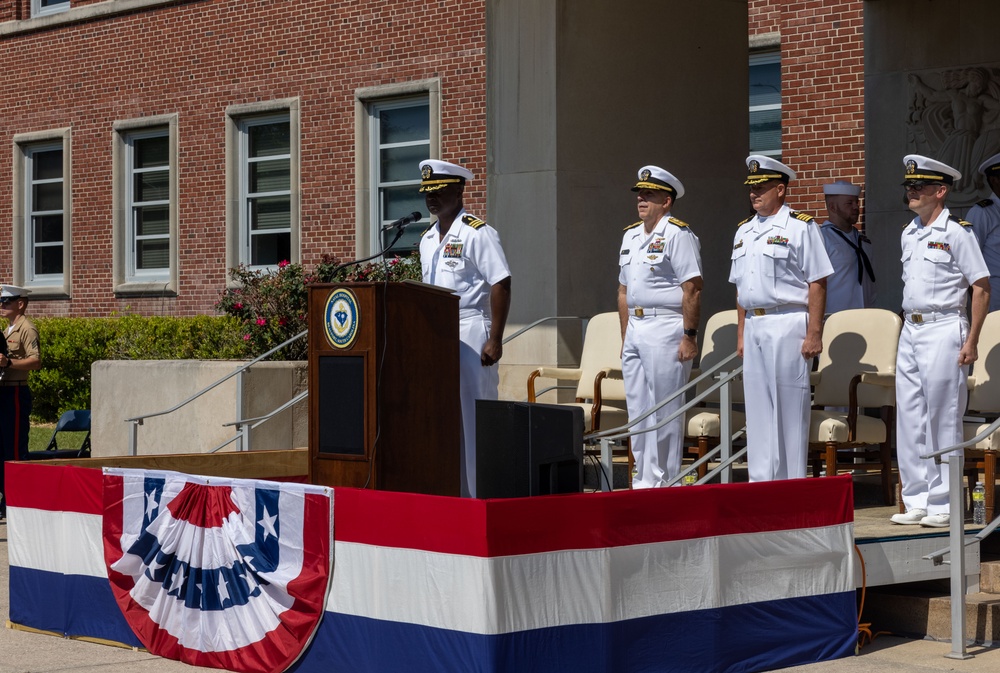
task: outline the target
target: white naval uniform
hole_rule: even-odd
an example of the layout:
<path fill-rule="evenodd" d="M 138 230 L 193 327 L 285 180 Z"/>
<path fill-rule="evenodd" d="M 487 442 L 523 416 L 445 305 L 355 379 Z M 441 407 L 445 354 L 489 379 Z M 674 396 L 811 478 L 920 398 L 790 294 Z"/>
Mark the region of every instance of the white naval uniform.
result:
<path fill-rule="evenodd" d="M 764 218 L 755 215 L 741 224 L 734 238 L 730 282 L 737 285 L 737 303 L 746 310 L 743 335 L 744 389 L 747 423 L 749 481 L 762 481 L 805 477 L 810 410 L 809 375 L 812 363 L 802 356 L 801 349 L 807 333 L 809 284 L 829 276 L 834 271 L 826 252 L 820 228 L 811 217 L 782 206 L 772 217 Z"/>
<path fill-rule="evenodd" d="M 989 309 L 990 312 L 1000 309 L 1000 200 L 995 197 L 981 200 L 969 210 L 965 218 L 971 224 L 990 274 L 991 293 Z"/>
<path fill-rule="evenodd" d="M 462 411 L 462 461 L 461 488 L 463 497 L 476 497 L 476 442 L 475 399 L 497 400 L 499 377 L 497 364 L 486 368 L 481 363 L 481 354 L 490 332 L 491 320 L 490 287 L 511 275 L 497 231 L 485 223 L 470 215 L 463 209 L 457 216 L 446 234 L 441 238 L 438 222 L 422 235 L 419 247 L 423 282 L 454 290 L 459 297 L 460 339 L 460 395 Z"/>
<path fill-rule="evenodd" d="M 671 217 L 668 213 L 659 220 L 649 235 L 641 222 L 626 229 L 621 247 L 619 282 L 625 286 L 629 316 L 623 344 L 622 367 L 629 418 L 634 419 L 687 383 L 693 362 L 679 360 L 678 349 L 683 336 L 682 283 L 702 275 L 699 240 L 685 223 Z M 658 430 L 631 436 L 631 446 L 636 470 L 632 482 L 632 488 L 660 487 L 679 473 L 683 451 L 684 415 Z M 636 426 L 632 430 L 651 427 L 682 406 L 684 400 L 678 398 Z M 633 314 L 641 307 L 644 315 L 640 317 Z"/>
<path fill-rule="evenodd" d="M 958 365 L 958 356 L 968 334 L 969 325 L 965 313 L 967 290 L 972 283 L 990 275 L 973 232 L 945 208 L 930 225 L 922 225 L 917 217 L 904 229 L 901 238 L 904 289 L 902 303 L 904 322 L 899 341 L 896 366 L 897 456 L 905 510 L 924 509 L 930 515 L 949 513 L 948 463 L 935 464 L 934 459 L 922 460 L 919 456 L 959 443 L 963 438 L 962 420 L 968 396 L 967 384 L 968 366 Z M 913 316 L 921 313 L 920 322 Z"/>
<path fill-rule="evenodd" d="M 832 221 L 826 221 L 821 228 L 827 253 L 834 271 L 827 279 L 826 308 L 824 313 L 829 314 L 848 309 L 865 308 L 873 306 L 876 298 L 874 283 L 866 270 L 862 268 L 862 282 L 857 281 L 860 261 L 856 249 L 857 245 L 872 260 L 871 241 L 854 227 L 847 233 L 841 232 Z"/>

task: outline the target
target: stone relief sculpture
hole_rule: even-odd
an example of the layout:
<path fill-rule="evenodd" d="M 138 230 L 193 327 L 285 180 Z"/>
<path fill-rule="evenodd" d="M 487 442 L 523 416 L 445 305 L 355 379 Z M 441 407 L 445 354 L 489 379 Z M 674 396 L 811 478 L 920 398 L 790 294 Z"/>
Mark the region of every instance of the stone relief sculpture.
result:
<path fill-rule="evenodd" d="M 973 67 L 941 71 L 922 76 L 910 73 L 908 77 L 911 91 L 907 124 L 907 144 L 910 151 L 932 157 L 958 169 L 964 176 L 954 187 L 950 201 L 956 206 L 972 205 L 989 191 L 977 169 L 984 159 L 1000 151 L 1000 75 L 996 68 Z"/>

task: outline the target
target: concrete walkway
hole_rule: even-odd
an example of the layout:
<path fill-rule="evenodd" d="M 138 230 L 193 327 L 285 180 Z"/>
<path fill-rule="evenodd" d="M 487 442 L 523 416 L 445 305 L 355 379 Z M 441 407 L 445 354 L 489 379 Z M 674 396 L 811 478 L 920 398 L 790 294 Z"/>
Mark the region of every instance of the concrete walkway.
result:
<path fill-rule="evenodd" d="M 9 618 L 9 573 L 6 522 L 0 522 L 0 673 L 98 672 L 105 673 L 189 673 L 215 670 L 189 666 L 179 662 L 162 659 L 148 653 L 3 628 Z M 948 643 L 880 636 L 856 657 L 784 669 L 791 673 L 918 673 L 944 671 L 956 671 L 968 673 L 997 673 L 1000 669 L 1000 649 L 970 648 L 970 653 L 977 655 L 973 659 L 961 661 L 944 658 L 951 648 Z"/>

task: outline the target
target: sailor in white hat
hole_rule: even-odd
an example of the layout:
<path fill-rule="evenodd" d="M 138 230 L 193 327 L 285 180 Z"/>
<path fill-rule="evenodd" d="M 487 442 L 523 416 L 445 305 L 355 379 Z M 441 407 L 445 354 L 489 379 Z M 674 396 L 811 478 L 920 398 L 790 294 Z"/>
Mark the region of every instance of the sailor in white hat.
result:
<path fill-rule="evenodd" d="M 951 185 L 962 177 L 959 171 L 941 162 L 919 155 L 907 155 L 904 159 L 905 173 L 903 185 L 908 206 L 917 215 L 902 231 L 901 240 L 904 288 L 902 302 L 904 321 L 898 344 L 896 369 L 897 455 L 905 513 L 891 516 L 893 523 L 941 528 L 949 526 L 950 518 L 948 463 L 919 457 L 959 443 L 963 440 L 962 416 L 966 408 L 968 367 L 977 359 L 978 338 L 988 309 L 990 292 L 989 272 L 970 224 L 951 214 L 945 203 Z M 966 301 L 971 286 L 971 323 L 966 317 Z M 959 501 L 957 516 L 962 516 L 963 504 Z"/>
<path fill-rule="evenodd" d="M 750 186 L 750 204 L 756 213 L 739 224 L 733 243 L 730 281 L 737 286 L 738 352 L 744 357 L 744 387 L 747 421 L 748 469 L 751 482 L 805 477 L 810 413 L 809 375 L 814 357 L 822 351 L 822 326 L 825 307 L 826 278 L 833 273 L 820 229 L 811 216 L 791 210 L 785 203 L 789 182 L 796 178 L 795 172 L 777 159 L 761 155 L 750 155 L 746 160 L 748 174 L 745 184 Z"/>
<path fill-rule="evenodd" d="M 510 304 L 511 281 L 510 272 L 496 229 L 464 210 L 463 198 L 466 181 L 474 178 L 472 172 L 462 166 L 439 160 L 427 160 L 420 163 L 421 181 L 420 191 L 435 222 L 421 237 L 419 248 L 424 282 L 454 290 L 459 297 L 460 341 L 460 394 L 463 420 L 461 490 L 464 497 L 476 497 L 476 432 L 475 399 L 497 400 L 498 396 L 498 362 L 502 355 L 502 339 Z"/>
<path fill-rule="evenodd" d="M 688 224 L 670 215 L 672 206 L 684 193 L 684 186 L 672 173 L 649 164 L 638 171 L 638 180 L 631 190 L 636 193 L 639 221 L 625 228 L 620 255 L 618 307 L 623 329 L 622 369 L 629 417 L 634 420 L 688 382 L 693 360 L 696 356 L 702 282 L 700 243 Z M 635 435 L 630 439 L 635 469 L 632 480 L 633 488 L 661 487 L 679 474 L 683 450 L 684 415 L 658 430 Z M 684 400 L 678 399 L 632 428 L 637 431 L 655 425 L 679 408 Z"/>
<path fill-rule="evenodd" d="M 990 273 L 990 285 L 997 290 L 991 292 L 989 312 L 1000 309 L 1000 154 L 996 154 L 983 161 L 978 170 L 984 177 L 994 195 L 980 201 L 969 210 L 965 219 L 971 223 Z"/>
<path fill-rule="evenodd" d="M 828 218 L 821 227 L 827 252 L 835 272 L 827 278 L 826 314 L 843 310 L 873 306 L 875 299 L 875 277 L 872 265 L 871 241 L 855 227 L 860 215 L 859 199 L 862 188 L 842 179 L 823 186 Z"/>
<path fill-rule="evenodd" d="M 32 321 L 24 315 L 28 302 L 28 289 L 3 283 L 0 287 L 0 318 L 6 319 L 7 327 L 4 333 L 7 348 L 5 353 L 0 353 L 0 492 L 4 491 L 4 473 L 2 461 L 26 459 L 28 451 L 29 416 L 33 399 L 27 384 L 29 372 L 41 368 L 38 332 Z M 5 498 L 0 493 L 0 515 L 5 516 L 6 507 Z"/>

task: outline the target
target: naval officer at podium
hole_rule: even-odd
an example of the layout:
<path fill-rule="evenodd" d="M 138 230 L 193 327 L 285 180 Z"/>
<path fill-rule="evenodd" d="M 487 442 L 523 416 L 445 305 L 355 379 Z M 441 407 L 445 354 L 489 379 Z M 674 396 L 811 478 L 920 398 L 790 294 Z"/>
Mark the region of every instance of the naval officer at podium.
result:
<path fill-rule="evenodd" d="M 454 290 L 459 297 L 460 341 L 460 394 L 462 413 L 461 493 L 465 497 L 476 497 L 476 442 L 475 399 L 498 399 L 498 362 L 502 355 L 502 338 L 510 306 L 510 271 L 496 230 L 464 209 L 463 198 L 465 182 L 474 177 L 470 171 L 458 165 L 438 160 L 427 160 L 420 163 L 421 188 L 428 210 L 438 220 L 421 237 L 419 249 L 424 282 Z"/>

